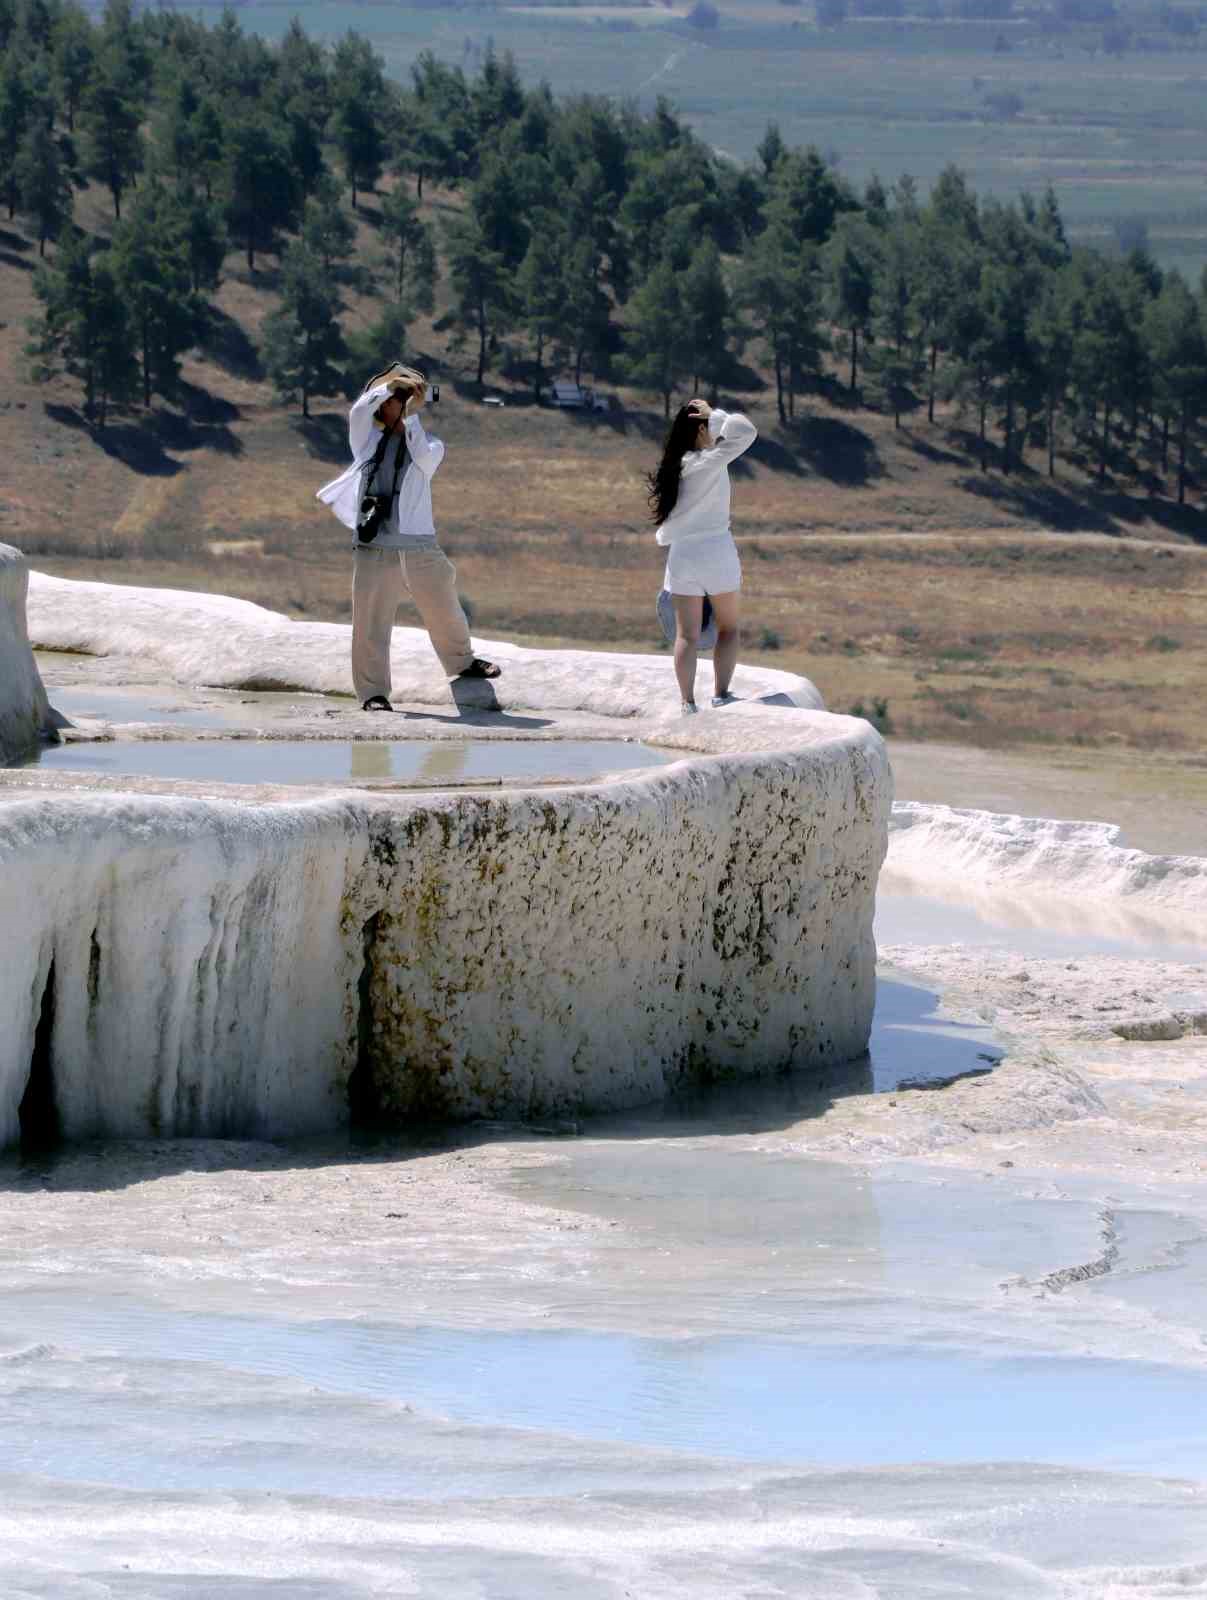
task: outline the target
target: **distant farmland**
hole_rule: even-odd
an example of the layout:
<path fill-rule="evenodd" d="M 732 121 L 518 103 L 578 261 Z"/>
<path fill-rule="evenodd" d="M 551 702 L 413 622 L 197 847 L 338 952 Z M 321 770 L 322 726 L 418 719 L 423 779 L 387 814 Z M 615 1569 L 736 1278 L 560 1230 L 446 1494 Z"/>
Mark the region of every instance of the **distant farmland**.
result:
<path fill-rule="evenodd" d="M 926 187 L 949 161 L 964 167 L 977 190 L 1004 198 L 1053 182 L 1073 236 L 1112 250 L 1121 226 L 1131 240 L 1142 223 L 1156 257 L 1197 279 L 1207 257 L 1207 34 L 1177 37 L 1155 18 L 1155 9 L 1121 11 L 1120 22 L 1067 25 L 1061 33 L 1030 19 L 992 22 L 853 20 L 826 30 L 816 26 L 811 7 L 722 0 L 720 27 L 702 35 L 665 8 L 604 5 L 500 8 L 310 3 L 250 4 L 240 10 L 240 22 L 273 40 L 296 14 L 314 37 L 333 39 L 352 27 L 371 38 L 393 74 L 403 78 L 422 49 L 474 70 L 488 45 L 513 52 L 527 81 L 545 77 L 557 92 L 597 92 L 650 104 L 659 93 L 669 96 L 713 145 L 743 160 L 751 157 L 769 119 L 778 120 L 789 143 L 812 142 L 839 157 L 842 172 L 860 185 L 875 171 L 887 182 L 908 171 Z"/>

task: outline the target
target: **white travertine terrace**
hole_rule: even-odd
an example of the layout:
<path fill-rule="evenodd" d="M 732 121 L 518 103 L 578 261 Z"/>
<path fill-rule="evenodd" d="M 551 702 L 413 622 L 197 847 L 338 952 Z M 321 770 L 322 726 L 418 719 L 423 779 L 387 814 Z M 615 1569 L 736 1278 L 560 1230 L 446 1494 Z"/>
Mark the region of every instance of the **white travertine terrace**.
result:
<path fill-rule="evenodd" d="M 348 626 L 299 622 L 249 602 L 221 595 L 76 582 L 34 573 L 30 581 L 29 626 L 36 647 L 103 656 L 130 656 L 159 668 L 166 678 L 185 684 L 252 690 L 293 690 L 352 695 Z M 616 718 L 647 717 L 657 706 L 677 703 L 668 659 L 654 656 L 526 649 L 509 643 L 478 640 L 478 647 L 505 666 L 503 677 L 490 683 L 490 697 L 502 709 L 585 711 Z M 396 627 L 392 659 L 394 700 L 436 705 L 448 703 L 448 683 L 422 629 Z M 822 698 L 809 681 L 787 672 L 741 667 L 733 685 L 743 695 L 777 695 L 799 708 L 824 710 Z M 711 666 L 701 663 L 701 699 L 711 678 Z"/>
<path fill-rule="evenodd" d="M 885 881 L 888 886 L 927 892 L 958 886 L 963 901 L 972 902 L 980 894 L 1040 901 L 1044 925 L 1060 927 L 1060 903 L 1090 903 L 1113 910 L 1123 931 L 1130 916 L 1159 920 L 1169 933 L 1177 930 L 1207 934 L 1207 857 L 1152 854 L 1119 845 L 1120 827 L 1110 823 L 1025 817 L 943 805 L 903 802 L 892 807 Z"/>
<path fill-rule="evenodd" d="M 37 1056 L 67 1137 L 302 1133 L 336 1127 L 348 1117 L 350 1085 L 390 1115 L 521 1115 L 638 1104 L 690 1078 L 835 1064 L 866 1048 L 874 997 L 873 899 L 886 839 L 892 785 L 883 743 L 865 721 L 820 713 L 815 689 L 792 675 L 744 670 L 738 685 L 777 703 L 748 702 L 655 732 L 655 741 L 691 751 L 683 761 L 575 787 L 384 795 L 339 790 L 227 792 L 227 798 L 140 792 L 0 790 L 0 1146 L 19 1136 L 19 1106 Z M 346 689 L 348 629 L 292 622 L 239 601 L 35 578 L 30 629 L 36 644 L 139 658 L 188 683 Z M 667 659 L 527 651 L 495 645 L 514 704 L 646 717 L 666 704 L 672 675 Z M 394 659 L 398 697 L 448 701 L 423 634 L 398 629 Z"/>
<path fill-rule="evenodd" d="M 31 653 L 26 631 L 26 597 L 28 571 L 24 557 L 12 547 L 0 544 L 0 762 L 8 761 L 24 755 L 34 746 L 46 724 L 49 714 L 46 696 Z"/>

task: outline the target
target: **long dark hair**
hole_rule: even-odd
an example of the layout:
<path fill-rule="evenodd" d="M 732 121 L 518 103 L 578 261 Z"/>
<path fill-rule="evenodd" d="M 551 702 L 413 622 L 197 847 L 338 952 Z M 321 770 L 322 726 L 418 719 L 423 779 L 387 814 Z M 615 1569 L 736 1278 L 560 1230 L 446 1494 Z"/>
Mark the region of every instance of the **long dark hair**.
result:
<path fill-rule="evenodd" d="M 661 459 L 655 472 L 647 475 L 648 501 L 653 521 L 660 526 L 672 514 L 678 499 L 684 454 L 696 447 L 703 419 L 684 406 L 677 413 L 666 436 Z"/>

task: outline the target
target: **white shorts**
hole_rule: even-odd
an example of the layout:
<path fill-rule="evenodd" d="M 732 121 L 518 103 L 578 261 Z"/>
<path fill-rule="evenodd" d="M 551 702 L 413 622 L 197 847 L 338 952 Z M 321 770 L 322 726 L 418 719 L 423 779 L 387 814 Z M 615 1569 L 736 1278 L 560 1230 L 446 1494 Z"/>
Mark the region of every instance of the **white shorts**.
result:
<path fill-rule="evenodd" d="M 731 533 L 720 536 L 675 543 L 669 547 L 663 587 L 673 595 L 690 596 L 720 595 L 738 591 L 741 585 L 741 566 L 737 548 Z"/>

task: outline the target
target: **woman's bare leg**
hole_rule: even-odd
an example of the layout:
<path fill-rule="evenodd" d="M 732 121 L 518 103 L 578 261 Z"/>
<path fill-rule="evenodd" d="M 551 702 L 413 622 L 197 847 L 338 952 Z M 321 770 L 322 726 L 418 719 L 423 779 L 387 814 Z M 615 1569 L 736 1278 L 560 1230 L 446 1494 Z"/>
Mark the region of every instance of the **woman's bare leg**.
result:
<path fill-rule="evenodd" d="M 717 628 L 717 637 L 713 652 L 715 683 L 715 695 L 720 696 L 728 692 L 733 673 L 737 663 L 740 642 L 739 619 L 739 591 L 734 591 L 726 594 L 709 596 Z"/>
<path fill-rule="evenodd" d="M 675 673 L 684 703 L 695 704 L 695 684 L 698 649 L 703 613 L 703 597 L 672 594 L 672 599 L 676 620 L 676 637 L 674 649 Z"/>

